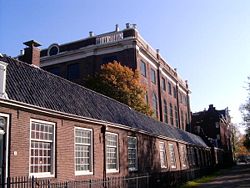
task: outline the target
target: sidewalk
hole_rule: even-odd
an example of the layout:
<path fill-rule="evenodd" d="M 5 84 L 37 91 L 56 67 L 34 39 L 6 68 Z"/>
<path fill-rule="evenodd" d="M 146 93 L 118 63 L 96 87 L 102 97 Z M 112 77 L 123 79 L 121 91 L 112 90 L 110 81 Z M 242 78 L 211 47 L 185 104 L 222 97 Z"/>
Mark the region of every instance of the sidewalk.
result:
<path fill-rule="evenodd" d="M 202 183 L 198 188 L 250 188 L 250 164 L 240 164 L 235 166 L 230 169 L 226 169 L 222 170 L 220 175 L 210 182 L 206 183 Z"/>

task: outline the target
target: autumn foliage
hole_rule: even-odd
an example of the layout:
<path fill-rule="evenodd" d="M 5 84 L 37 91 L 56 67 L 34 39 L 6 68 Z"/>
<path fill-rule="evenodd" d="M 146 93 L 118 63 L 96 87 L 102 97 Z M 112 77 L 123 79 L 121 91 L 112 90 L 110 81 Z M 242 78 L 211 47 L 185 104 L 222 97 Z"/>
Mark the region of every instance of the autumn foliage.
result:
<path fill-rule="evenodd" d="M 132 108 L 147 115 L 152 115 L 153 113 L 149 106 L 145 103 L 144 98 L 146 92 L 145 89 L 140 82 L 139 77 L 139 71 L 134 71 L 128 67 L 122 66 L 119 62 L 115 61 L 110 63 L 102 65 L 100 72 L 93 77 L 91 77 L 87 80 L 86 85 L 87 87 L 105 95 L 115 99 L 120 102 L 126 104 Z"/>

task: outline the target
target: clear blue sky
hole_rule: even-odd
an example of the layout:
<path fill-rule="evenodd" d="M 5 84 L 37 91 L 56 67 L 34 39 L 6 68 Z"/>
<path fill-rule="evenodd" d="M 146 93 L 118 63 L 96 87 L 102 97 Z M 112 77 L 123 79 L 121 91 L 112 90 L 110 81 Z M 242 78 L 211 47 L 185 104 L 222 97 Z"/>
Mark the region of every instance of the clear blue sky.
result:
<path fill-rule="evenodd" d="M 127 22 L 136 23 L 141 34 L 154 48 L 159 48 L 161 54 L 168 62 L 172 67 L 176 68 L 181 77 L 185 80 L 189 80 L 190 88 L 192 92 L 191 97 L 191 107 L 193 112 L 199 111 L 207 108 L 209 104 L 213 104 L 219 109 L 229 107 L 233 122 L 240 122 L 239 105 L 245 101 L 247 93 L 245 89 L 247 78 L 250 74 L 250 0 L 156 0 L 152 1 L 134 0 L 128 0 L 124 1 L 114 0 L 99 1 L 95 0 L 90 1 L 80 0 L 43 0 L 39 1 L 29 0 L 16 1 L 12 0 L 0 0 L 0 52 L 13 56 L 18 55 L 20 50 L 24 47 L 22 43 L 31 39 L 35 39 L 41 43 L 43 49 L 54 42 L 63 43 L 87 37 L 89 31 L 93 31 L 98 34 L 114 30 L 115 24 L 118 24 L 122 30 Z"/>

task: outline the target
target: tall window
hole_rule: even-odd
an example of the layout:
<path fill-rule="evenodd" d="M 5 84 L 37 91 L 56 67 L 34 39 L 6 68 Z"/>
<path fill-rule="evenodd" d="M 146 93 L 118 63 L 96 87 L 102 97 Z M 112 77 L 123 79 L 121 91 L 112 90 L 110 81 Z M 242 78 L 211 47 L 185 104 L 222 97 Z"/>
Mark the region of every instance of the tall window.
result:
<path fill-rule="evenodd" d="M 156 84 L 156 74 L 155 70 L 151 68 L 151 82 L 155 84 Z"/>
<path fill-rule="evenodd" d="M 92 151 L 92 130 L 90 129 L 79 128 L 75 128 L 75 174 L 77 175 L 88 174 L 93 172 L 92 165 L 92 160 L 93 156 Z"/>
<path fill-rule="evenodd" d="M 171 95 L 172 95 L 172 86 L 170 82 L 168 82 L 168 94 Z"/>
<path fill-rule="evenodd" d="M 68 65 L 67 70 L 67 79 L 72 80 L 81 78 L 80 77 L 80 67 L 78 63 L 76 64 L 72 64 Z"/>
<path fill-rule="evenodd" d="M 177 92 L 176 87 L 173 86 L 173 92 L 174 98 L 177 98 Z"/>
<path fill-rule="evenodd" d="M 179 127 L 179 123 L 178 112 L 177 106 L 174 106 L 175 112 L 175 119 L 176 123 L 175 121 L 176 127 Z"/>
<path fill-rule="evenodd" d="M 30 144 L 30 175 L 33 175 L 39 177 L 49 177 L 54 176 L 54 144 L 55 146 L 54 139 L 54 129 L 55 125 L 54 123 L 37 120 L 32 119 L 31 121 L 30 136 L 31 141 Z"/>
<path fill-rule="evenodd" d="M 148 100 L 148 93 L 147 90 L 144 96 L 145 103 L 148 104 L 149 103 Z"/>
<path fill-rule="evenodd" d="M 169 144 L 170 159 L 171 168 L 176 168 L 176 160 L 175 156 L 174 145 L 173 144 Z"/>
<path fill-rule="evenodd" d="M 181 111 L 181 123 L 182 127 L 180 127 L 184 130 L 185 129 L 184 120 L 184 114 L 182 110 Z"/>
<path fill-rule="evenodd" d="M 160 142 L 159 148 L 160 146 L 159 150 L 160 148 L 160 156 L 161 168 L 166 168 L 167 167 L 166 162 L 166 153 L 165 146 L 164 142 Z"/>
<path fill-rule="evenodd" d="M 117 172 L 119 170 L 118 159 L 118 135 L 113 133 L 106 133 L 106 164 L 107 172 Z"/>
<path fill-rule="evenodd" d="M 142 76 L 143 75 L 145 78 L 147 76 L 146 71 L 147 70 L 146 67 L 146 63 L 142 61 L 141 62 L 140 71 Z"/>
<path fill-rule="evenodd" d="M 166 100 L 165 99 L 163 103 L 165 104 L 163 104 L 164 112 L 164 122 L 167 123 L 168 123 L 168 109 Z"/>
<path fill-rule="evenodd" d="M 182 167 L 186 168 L 185 167 L 187 166 L 187 154 L 186 149 L 182 144 L 180 147 L 181 159 Z"/>
<path fill-rule="evenodd" d="M 171 103 L 169 103 L 170 110 L 169 108 L 170 112 L 169 115 L 170 113 L 170 124 L 173 125 L 174 125 L 173 114 L 173 108 Z"/>
<path fill-rule="evenodd" d="M 158 100 L 156 96 L 157 95 L 153 93 L 153 97 L 152 100 L 153 104 L 154 116 L 157 117 L 158 117 Z"/>
<path fill-rule="evenodd" d="M 165 78 L 162 77 L 161 80 L 161 85 L 163 90 L 166 91 L 166 83 Z"/>
<path fill-rule="evenodd" d="M 133 171 L 137 170 L 137 166 L 138 162 L 136 161 L 138 161 L 137 156 L 137 138 L 135 137 L 130 137 L 129 135 L 128 140 L 128 163 L 129 171 Z"/>

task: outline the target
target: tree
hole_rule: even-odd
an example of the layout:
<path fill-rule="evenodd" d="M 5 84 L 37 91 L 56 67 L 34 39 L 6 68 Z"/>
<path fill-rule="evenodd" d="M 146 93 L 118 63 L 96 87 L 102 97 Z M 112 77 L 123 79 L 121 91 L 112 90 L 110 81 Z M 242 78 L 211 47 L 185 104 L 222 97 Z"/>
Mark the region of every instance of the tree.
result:
<path fill-rule="evenodd" d="M 244 123 L 246 126 L 246 133 L 244 142 L 244 146 L 250 151 L 250 77 L 248 77 L 247 90 L 248 94 L 246 102 L 242 105 L 241 105 L 240 109 L 243 117 Z"/>
<path fill-rule="evenodd" d="M 138 111 L 148 115 L 152 116 L 153 113 L 149 106 L 145 102 L 144 97 L 146 93 L 145 87 L 140 83 L 139 76 L 139 72 L 133 70 L 126 66 L 122 66 L 119 62 L 115 61 L 107 64 L 102 65 L 100 72 L 93 77 L 89 77 L 86 82 L 86 87 L 87 87 L 98 92 L 115 99 L 125 104 Z"/>

